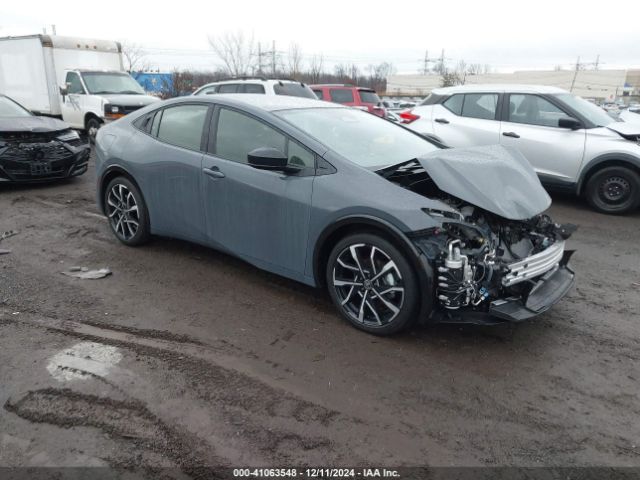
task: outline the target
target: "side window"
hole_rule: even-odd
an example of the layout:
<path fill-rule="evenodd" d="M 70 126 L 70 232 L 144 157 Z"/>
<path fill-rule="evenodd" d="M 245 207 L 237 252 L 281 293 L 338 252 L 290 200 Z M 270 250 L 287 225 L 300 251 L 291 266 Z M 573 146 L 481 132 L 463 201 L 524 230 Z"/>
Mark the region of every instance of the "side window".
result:
<path fill-rule="evenodd" d="M 220 112 L 217 124 L 215 147 L 215 154 L 223 158 L 241 163 L 247 163 L 248 153 L 257 148 L 264 147 L 273 147 L 285 153 L 285 136 L 260 121 L 241 113 L 223 108 Z"/>
<path fill-rule="evenodd" d="M 340 103 L 350 103 L 354 102 L 354 99 L 352 90 L 344 89 L 331 89 L 329 90 L 332 103 L 333 102 Z"/>
<path fill-rule="evenodd" d="M 68 94 L 85 94 L 85 92 L 78 74 L 73 72 L 68 72 L 66 76 L 66 80 L 65 81 L 68 86 Z"/>
<path fill-rule="evenodd" d="M 288 163 L 298 166 L 304 167 L 308 167 L 315 168 L 315 158 L 314 154 L 294 141 L 288 139 Z"/>
<path fill-rule="evenodd" d="M 512 122 L 543 126 L 558 127 L 558 120 L 563 117 L 567 116 L 562 110 L 551 103 L 547 100 L 537 95 L 525 94 L 511 94 L 509 98 L 509 110 L 508 121 Z"/>
<path fill-rule="evenodd" d="M 481 119 L 495 119 L 498 98 L 498 94 L 488 93 L 479 93 L 477 94 L 465 94 L 462 111 L 462 116 Z"/>
<path fill-rule="evenodd" d="M 249 84 L 244 84 L 243 87 L 242 92 L 244 93 L 261 94 L 265 94 L 265 90 L 262 84 L 255 84 L 247 83 Z"/>
<path fill-rule="evenodd" d="M 222 84 L 224 85 L 219 85 L 218 89 L 218 93 L 236 93 L 238 89 L 239 84 Z"/>
<path fill-rule="evenodd" d="M 134 126 L 145 133 L 150 133 L 151 127 L 155 113 L 153 112 L 148 114 L 141 117 L 133 122 Z"/>
<path fill-rule="evenodd" d="M 164 109 L 157 133 L 157 138 L 161 141 L 185 148 L 198 151 L 201 146 L 202 134 L 206 116 L 209 107 L 205 105 L 181 105 Z"/>
<path fill-rule="evenodd" d="M 457 115 L 462 115 L 462 108 L 464 99 L 464 95 L 460 94 L 457 94 L 452 96 L 443 102 L 443 106 L 449 110 L 453 113 Z M 425 105 L 426 103 L 421 104 Z"/>
<path fill-rule="evenodd" d="M 323 91 L 321 90 L 313 90 L 318 99 L 323 100 L 324 98 Z"/>
<path fill-rule="evenodd" d="M 202 90 L 197 94 L 199 95 L 206 95 L 215 94 L 217 89 L 217 86 L 212 86 L 214 87 L 209 87 Z"/>

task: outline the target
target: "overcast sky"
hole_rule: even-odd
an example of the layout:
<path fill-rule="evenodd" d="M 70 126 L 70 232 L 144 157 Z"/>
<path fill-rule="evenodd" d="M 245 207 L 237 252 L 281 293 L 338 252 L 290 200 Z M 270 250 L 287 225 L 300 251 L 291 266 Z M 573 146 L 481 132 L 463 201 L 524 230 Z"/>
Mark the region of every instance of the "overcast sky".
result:
<path fill-rule="evenodd" d="M 144 2 L 113 0 L 103 2 L 3 1 L 0 6 L 0 36 L 42 33 L 43 28 L 55 23 L 58 35 L 124 40 L 140 44 L 148 52 L 150 64 L 164 70 L 176 68 L 210 68 L 220 63 L 210 49 L 206 37 L 241 29 L 270 48 L 273 40 L 285 60 L 290 42 L 298 42 L 305 58 L 323 53 L 326 65 L 354 62 L 361 66 L 384 61 L 392 62 L 399 73 L 416 73 L 420 68 L 427 48 L 431 57 L 439 56 L 443 47 L 451 65 L 463 58 L 467 63 L 489 64 L 497 71 L 550 68 L 559 63 L 567 67 L 580 56 L 582 62 L 592 62 L 600 55 L 601 68 L 640 68 L 640 0 L 621 0 L 614 2 L 580 2 L 538 0 L 534 2 L 487 0 L 370 2 L 324 0 L 311 3 L 287 0 L 263 0 L 188 2 Z"/>

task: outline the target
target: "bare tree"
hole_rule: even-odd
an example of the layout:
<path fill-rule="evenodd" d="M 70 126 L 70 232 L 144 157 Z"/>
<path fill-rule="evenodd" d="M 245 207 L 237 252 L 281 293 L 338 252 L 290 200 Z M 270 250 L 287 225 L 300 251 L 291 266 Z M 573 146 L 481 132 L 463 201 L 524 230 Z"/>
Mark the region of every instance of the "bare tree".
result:
<path fill-rule="evenodd" d="M 323 75 L 324 67 L 324 59 L 322 54 L 318 55 L 313 55 L 309 64 L 309 75 L 311 83 L 319 83 Z"/>
<path fill-rule="evenodd" d="M 122 54 L 125 61 L 125 69 L 128 73 L 143 71 L 148 69 L 148 64 L 146 61 L 147 52 L 138 44 L 126 41 L 122 41 L 121 46 Z"/>
<path fill-rule="evenodd" d="M 231 76 L 236 76 L 247 75 L 250 70 L 256 54 L 255 49 L 255 44 L 253 36 L 247 38 L 242 30 L 235 32 L 227 32 L 217 37 L 209 36 L 208 40 L 212 49 L 224 64 L 225 68 Z"/>
<path fill-rule="evenodd" d="M 302 68 L 302 51 L 300 46 L 298 43 L 292 42 L 289 47 L 288 58 L 288 68 L 289 74 L 292 78 L 297 80 L 301 72 Z"/>

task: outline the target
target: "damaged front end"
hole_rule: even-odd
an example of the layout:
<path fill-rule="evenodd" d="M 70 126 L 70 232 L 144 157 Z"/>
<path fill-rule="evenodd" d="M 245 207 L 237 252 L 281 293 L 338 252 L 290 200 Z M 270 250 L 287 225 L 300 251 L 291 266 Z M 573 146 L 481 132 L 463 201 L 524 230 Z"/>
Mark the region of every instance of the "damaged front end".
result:
<path fill-rule="evenodd" d="M 423 210 L 438 222 L 438 226 L 410 234 L 411 239 L 428 260 L 432 268 L 434 305 L 432 321 L 492 323 L 503 321 L 522 321 L 544 312 L 567 294 L 574 282 L 574 272 L 567 266 L 573 251 L 565 250 L 565 242 L 577 227 L 555 224 L 548 215 L 540 213 L 550 201 L 530 166 L 520 154 L 501 148 L 439 151 L 437 160 L 419 159 L 377 172 L 390 181 L 428 198 L 440 200 L 447 208 Z M 466 164 L 463 160 L 470 150 L 474 165 Z M 488 170 L 478 175 L 477 168 Z M 458 181 L 464 174 L 465 183 Z"/>

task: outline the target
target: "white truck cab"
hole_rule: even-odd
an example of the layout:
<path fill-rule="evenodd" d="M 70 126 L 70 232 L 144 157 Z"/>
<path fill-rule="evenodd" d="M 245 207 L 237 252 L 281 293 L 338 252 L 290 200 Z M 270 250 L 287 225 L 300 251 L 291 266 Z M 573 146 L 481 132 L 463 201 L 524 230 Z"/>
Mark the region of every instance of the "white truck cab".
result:
<path fill-rule="evenodd" d="M 75 128 L 86 130 L 93 135 L 102 124 L 159 100 L 155 97 L 146 95 L 141 86 L 124 70 L 121 46 L 119 42 L 75 37 L 44 35 L 0 38 L 0 92 L 12 98 L 36 114 L 61 118 Z"/>
<path fill-rule="evenodd" d="M 126 72 L 102 70 L 78 70 L 65 70 L 64 84 L 60 86 L 61 106 L 60 104 L 62 118 L 74 128 L 85 129 L 93 138 L 100 125 L 123 116 L 158 100 L 157 98 L 147 95 L 139 84 Z"/>

